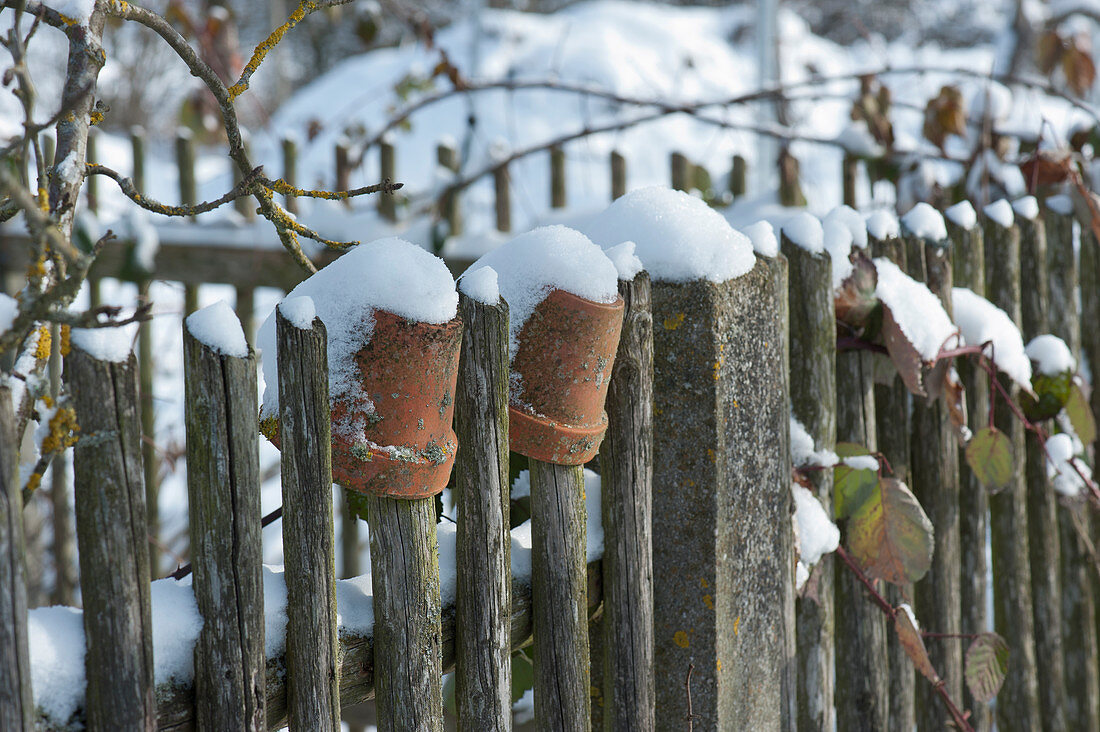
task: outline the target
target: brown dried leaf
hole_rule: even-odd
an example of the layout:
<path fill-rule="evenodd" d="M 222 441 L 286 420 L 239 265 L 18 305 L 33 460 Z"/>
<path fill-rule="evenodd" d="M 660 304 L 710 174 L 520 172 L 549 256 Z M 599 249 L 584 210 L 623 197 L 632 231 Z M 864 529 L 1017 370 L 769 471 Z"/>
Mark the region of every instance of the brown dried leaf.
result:
<path fill-rule="evenodd" d="M 863 252 L 855 250 L 850 257 L 853 266 L 852 271 L 837 290 L 834 299 L 835 314 L 838 321 L 845 323 L 857 331 L 863 329 L 879 302 L 875 292 L 877 285 L 877 271 L 872 262 Z"/>
<path fill-rule="evenodd" d="M 923 384 L 924 361 L 916 349 L 902 331 L 888 306 L 883 304 L 883 313 L 882 334 L 884 343 L 889 355 L 904 383 L 911 393 L 920 396 L 928 396 Z"/>
<path fill-rule="evenodd" d="M 1076 41 L 1066 50 L 1061 59 L 1062 70 L 1071 89 L 1079 96 L 1084 96 L 1092 86 L 1096 77 L 1096 68 L 1091 55 L 1084 43 Z"/>
<path fill-rule="evenodd" d="M 1049 75 L 1060 62 L 1065 49 L 1065 43 L 1061 36 L 1054 30 L 1049 30 L 1038 39 L 1036 50 L 1036 63 L 1041 73 Z"/>
<path fill-rule="evenodd" d="M 968 424 L 968 420 L 965 389 L 954 366 L 947 368 L 943 381 L 943 393 L 945 402 L 948 408 L 950 418 L 952 423 L 961 436 Z"/>
<path fill-rule="evenodd" d="M 895 631 L 902 647 L 918 671 L 933 684 L 938 684 L 939 678 L 930 659 L 919 630 L 914 625 L 909 613 L 903 607 L 897 607 L 895 614 Z"/>
<path fill-rule="evenodd" d="M 1070 176 L 1072 161 L 1070 155 L 1067 151 L 1055 150 L 1041 150 L 1029 157 L 1019 166 L 1030 191 L 1045 186 L 1064 182 Z"/>
<path fill-rule="evenodd" d="M 939 94 L 928 102 L 925 111 L 923 130 L 924 136 L 942 150 L 948 135 L 966 136 L 966 116 L 964 102 L 961 92 L 955 87 L 949 85 L 941 88 Z"/>

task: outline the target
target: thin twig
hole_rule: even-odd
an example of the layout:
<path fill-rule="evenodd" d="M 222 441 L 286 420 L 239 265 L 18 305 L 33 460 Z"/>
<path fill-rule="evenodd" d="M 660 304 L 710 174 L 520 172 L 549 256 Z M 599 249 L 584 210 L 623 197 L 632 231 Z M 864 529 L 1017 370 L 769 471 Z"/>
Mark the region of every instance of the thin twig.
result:
<path fill-rule="evenodd" d="M 192 570 L 192 564 L 188 563 L 180 566 L 174 571 L 165 577 L 170 578 L 178 581 L 188 576 Z M 262 518 L 261 523 L 261 528 L 264 528 L 282 517 L 282 505 Z"/>

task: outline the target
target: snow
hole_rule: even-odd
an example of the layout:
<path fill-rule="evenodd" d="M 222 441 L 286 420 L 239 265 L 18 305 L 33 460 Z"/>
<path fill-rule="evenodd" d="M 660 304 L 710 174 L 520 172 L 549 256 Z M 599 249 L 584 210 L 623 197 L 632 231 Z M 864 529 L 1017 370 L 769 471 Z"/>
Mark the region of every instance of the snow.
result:
<path fill-rule="evenodd" d="M 921 627 L 910 604 L 908 603 L 900 603 L 897 609 L 904 611 L 908 617 L 914 629 L 919 632 Z"/>
<path fill-rule="evenodd" d="M 75 21 L 81 25 L 87 25 L 94 7 L 94 0 L 50 0 L 44 4 L 58 12 L 62 15 Z"/>
<path fill-rule="evenodd" d="M 1091 479 L 1092 473 L 1088 466 L 1082 461 L 1075 458 L 1075 446 L 1072 437 L 1064 432 L 1050 436 L 1046 441 L 1045 446 L 1048 454 L 1047 469 L 1048 476 L 1052 481 L 1053 487 L 1058 493 L 1068 496 L 1077 496 L 1085 489 L 1086 483 L 1081 474 Z"/>
<path fill-rule="evenodd" d="M 950 341 L 957 330 L 938 299 L 924 284 L 910 278 L 887 258 L 875 258 L 874 262 L 878 275 L 876 295 L 889 308 L 902 332 L 925 361 L 933 361 L 943 347 L 952 345 Z M 944 226 L 940 217 L 940 227 Z"/>
<path fill-rule="evenodd" d="M 303 294 L 302 296 L 290 297 L 281 302 L 278 306 L 279 311 L 290 325 L 301 330 L 311 330 L 316 316 L 316 307 L 312 298 Z"/>
<path fill-rule="evenodd" d="M 0 335 L 10 329 L 18 313 L 18 303 L 16 299 L 4 293 L 0 293 Z"/>
<path fill-rule="evenodd" d="M 160 246 L 160 235 L 148 212 L 144 209 L 134 206 L 124 215 L 120 235 L 134 241 L 133 260 L 138 269 L 145 273 L 155 272 L 155 259 Z"/>
<path fill-rule="evenodd" d="M 832 285 L 834 290 L 839 289 L 851 273 L 853 268 L 850 257 L 853 246 L 853 236 L 851 231 L 845 223 L 835 218 L 827 218 L 822 225 L 824 246 L 831 259 L 831 269 Z M 866 239 L 866 230 L 863 228 L 863 235 Z"/>
<path fill-rule="evenodd" d="M 238 358 L 248 358 L 248 345 L 240 321 L 231 307 L 223 299 L 218 302 L 196 311 L 187 317 L 185 321 L 187 329 L 193 337 L 216 352 L 226 356 Z"/>
<path fill-rule="evenodd" d="M 857 456 L 850 456 L 841 460 L 841 464 L 856 470 L 871 470 L 877 472 L 880 466 L 878 458 L 872 455 L 861 455 Z"/>
<path fill-rule="evenodd" d="M 862 119 L 851 123 L 843 129 L 835 139 L 845 150 L 857 156 L 876 157 L 882 155 L 883 149 L 870 132 L 866 123 Z"/>
<path fill-rule="evenodd" d="M 802 211 L 789 218 L 782 226 L 782 233 L 795 245 L 811 253 L 821 253 L 825 251 L 823 226 L 820 221 L 810 213 Z"/>
<path fill-rule="evenodd" d="M 868 236 L 867 225 L 862 215 L 847 205 L 841 205 L 831 210 L 822 221 L 824 227 L 830 222 L 835 221 L 845 226 L 850 233 L 852 246 L 861 249 L 866 249 L 868 242 Z M 826 237 L 826 248 L 828 248 L 828 238 Z"/>
<path fill-rule="evenodd" d="M 458 297 L 454 282 L 443 260 L 417 246 L 398 238 L 386 238 L 357 246 L 295 287 L 285 299 L 307 296 L 313 300 L 316 316 L 321 319 L 327 329 L 330 401 L 347 403 L 346 417 L 332 426 L 334 431 L 354 439 L 362 432 L 366 415 L 373 412 L 373 404 L 360 385 L 355 354 L 369 343 L 373 332 L 375 310 L 381 310 L 409 320 L 437 324 L 446 322 L 456 317 Z M 275 319 L 273 310 L 259 330 L 256 341 L 261 353 L 265 386 L 261 415 L 266 417 L 278 414 L 278 386 Z"/>
<path fill-rule="evenodd" d="M 152 631 L 155 677 L 158 684 L 174 681 L 180 683 L 190 683 L 193 678 L 193 662 L 194 648 L 203 625 L 192 588 L 192 575 L 182 580 L 162 579 L 151 582 L 151 612 L 154 620 Z"/>
<path fill-rule="evenodd" d="M 764 220 L 760 220 L 746 227 L 741 232 L 748 237 L 752 243 L 754 252 L 764 257 L 777 257 L 779 250 L 779 245 L 775 233 L 774 228 L 770 222 Z"/>
<path fill-rule="evenodd" d="M 60 726 L 64 726 L 83 702 L 85 686 L 84 641 L 83 614 L 76 608 L 55 606 L 32 609 L 28 614 L 28 641 L 31 663 L 31 681 L 36 706 Z"/>
<path fill-rule="evenodd" d="M 1063 216 L 1071 216 L 1074 212 L 1074 203 L 1072 197 L 1066 194 L 1056 194 L 1045 199 L 1045 205 L 1050 211 Z"/>
<path fill-rule="evenodd" d="M 983 211 L 986 217 L 987 217 L 1002 228 L 1008 228 L 1012 226 L 1014 222 L 1014 214 L 1012 205 L 1005 199 L 1000 199 L 984 207 Z"/>
<path fill-rule="evenodd" d="M 476 301 L 486 305 L 497 305 L 501 299 L 497 272 L 491 267 L 483 267 L 475 271 L 462 275 L 457 283 L 459 291 Z"/>
<path fill-rule="evenodd" d="M 800 590 L 809 575 L 809 568 L 816 564 L 822 556 L 838 549 L 840 535 L 839 531 L 818 499 L 808 489 L 796 483 L 792 483 L 792 490 L 795 506 L 795 512 L 792 518 L 795 529 L 796 551 L 799 558 L 796 570 L 796 588 Z"/>
<path fill-rule="evenodd" d="M 979 345 L 991 341 L 993 345 L 992 356 L 996 366 L 1023 389 L 1030 391 L 1032 371 L 1030 359 L 1026 354 L 1020 331 L 1006 313 L 984 298 L 965 288 L 953 288 L 952 301 L 955 320 L 967 345 Z"/>
<path fill-rule="evenodd" d="M 902 227 L 910 235 L 932 241 L 943 241 L 948 237 L 943 217 L 938 211 L 926 202 L 919 202 L 903 216 L 901 220 Z"/>
<path fill-rule="evenodd" d="M 974 93 L 970 100 L 970 119 L 980 119 L 988 115 L 993 122 L 1002 122 L 1008 118 L 1012 110 L 1013 95 L 1010 89 L 999 82 L 989 81 Z"/>
<path fill-rule="evenodd" d="M 832 467 L 838 463 L 838 456 L 831 450 L 815 450 L 814 440 L 802 424 L 792 413 L 790 420 L 790 448 L 792 463 L 795 468 L 806 467 Z"/>
<path fill-rule="evenodd" d="M 977 214 L 971 203 L 967 200 L 963 200 L 945 210 L 944 214 L 947 219 L 960 228 L 964 230 L 972 230 L 977 224 Z"/>
<path fill-rule="evenodd" d="M 898 236 L 900 229 L 899 222 L 896 216 L 893 212 L 883 209 L 879 209 L 870 214 L 866 220 L 866 228 L 869 235 L 877 240 L 881 241 Z"/>
<path fill-rule="evenodd" d="M 612 303 L 618 296 L 618 271 L 606 254 L 587 237 L 574 229 L 559 225 L 538 228 L 520 235 L 474 262 L 462 277 L 471 276 L 484 267 L 491 267 L 497 272 L 500 294 L 509 305 L 510 325 L 510 359 L 514 358 L 518 349 L 518 337 L 524 325 L 535 309 L 552 290 L 559 289 L 597 303 Z"/>
<path fill-rule="evenodd" d="M 605 253 L 615 266 L 620 280 L 627 281 L 632 281 L 637 274 L 643 270 L 643 265 L 640 259 L 636 254 L 636 244 L 631 241 L 624 241 L 618 245 L 605 249 Z"/>
<path fill-rule="evenodd" d="M 1076 369 L 1076 362 L 1070 350 L 1063 340 L 1054 335 L 1046 334 L 1032 339 L 1026 346 L 1026 354 L 1037 367 L 1040 373 L 1050 376 L 1056 376 L 1066 372 L 1073 373 Z"/>
<path fill-rule="evenodd" d="M 512 704 L 513 719 L 516 724 L 525 724 L 533 721 L 535 717 L 534 700 L 534 688 L 527 688 L 519 699 Z"/>
<path fill-rule="evenodd" d="M 69 184 L 74 184 L 79 181 L 83 174 L 83 167 L 80 163 L 75 148 L 68 153 L 64 159 L 57 163 L 54 169 L 54 173 L 60 180 Z"/>
<path fill-rule="evenodd" d="M 1037 199 L 1032 194 L 1018 199 L 1012 202 L 1012 208 L 1016 215 L 1021 218 L 1027 220 L 1032 221 L 1038 218 L 1040 211 Z"/>
<path fill-rule="evenodd" d="M 660 185 L 633 191 L 615 201 L 604 212 L 582 226 L 581 230 L 598 245 L 607 248 L 628 239 L 636 243 L 635 252 L 654 281 L 683 282 L 705 279 L 717 283 L 736 278 L 750 271 L 756 265 L 751 243 L 747 237 L 733 229 L 724 217 L 700 199 Z"/>
<path fill-rule="evenodd" d="M 120 363 L 126 362 L 132 353 L 134 343 L 139 327 L 138 323 L 133 323 L 122 326 L 84 329 L 75 328 L 71 330 L 70 342 L 72 347 L 77 348 L 98 360 Z"/>

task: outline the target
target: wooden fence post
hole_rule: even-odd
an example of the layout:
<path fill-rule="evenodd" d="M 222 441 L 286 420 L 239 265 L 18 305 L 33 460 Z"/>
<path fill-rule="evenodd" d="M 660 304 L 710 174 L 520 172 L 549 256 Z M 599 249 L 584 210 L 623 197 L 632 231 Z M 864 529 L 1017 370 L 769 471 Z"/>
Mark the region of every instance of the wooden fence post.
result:
<path fill-rule="evenodd" d="M 191 132 L 186 128 L 179 128 L 177 132 L 175 143 L 176 160 L 178 172 L 180 206 L 196 205 L 197 201 L 197 195 L 195 173 L 195 155 Z M 192 215 L 191 220 L 196 219 Z"/>
<path fill-rule="evenodd" d="M 254 341 L 255 326 L 254 307 L 254 288 L 249 286 L 238 286 L 235 290 L 235 310 L 247 342 L 251 347 Z"/>
<path fill-rule="evenodd" d="M 283 180 L 292 187 L 297 187 L 297 144 L 294 138 L 286 137 L 281 142 Z M 284 197 L 284 207 L 289 213 L 297 215 L 299 209 L 296 196 L 288 194 Z"/>
<path fill-rule="evenodd" d="M 1084 502 L 1077 505 L 1065 505 L 1058 511 L 1061 567 L 1062 628 L 1066 693 L 1065 719 L 1068 729 L 1100 729 L 1100 697 L 1094 691 L 1100 684 L 1095 606 L 1090 588 L 1095 572 L 1085 544 L 1074 526 L 1088 530 L 1091 508 Z M 1047 199 L 1044 214 L 1047 234 L 1048 306 L 1050 332 L 1063 340 L 1079 363 L 1081 356 L 1081 331 L 1076 296 L 1078 285 L 1078 270 L 1074 246 L 1074 224 L 1072 202 L 1067 196 L 1056 199 Z"/>
<path fill-rule="evenodd" d="M 561 146 L 553 146 L 550 150 L 550 177 L 551 199 L 551 208 L 557 209 L 566 208 L 567 202 L 566 160 L 564 151 Z"/>
<path fill-rule="evenodd" d="M 784 146 L 781 150 L 778 158 L 779 176 L 779 200 L 781 205 L 789 207 L 800 207 L 806 205 L 806 200 L 803 194 L 800 183 L 800 165 L 798 161 L 790 152 L 788 147 Z"/>
<path fill-rule="evenodd" d="M 99 175 L 90 175 L 85 178 L 84 186 L 87 208 L 92 214 L 97 214 L 99 210 Z M 97 152 L 97 140 L 99 133 L 98 128 L 91 128 L 87 137 L 85 158 L 87 163 L 96 163 L 100 161 Z"/>
<path fill-rule="evenodd" d="M 283 512 L 282 521 L 287 593 L 287 630 L 286 647 L 288 719 L 291 729 L 340 729 L 339 652 L 336 619 L 334 534 L 331 495 L 331 438 L 326 329 L 317 317 L 309 330 L 292 325 L 277 307 L 276 321 L 279 386 L 279 429 L 282 475 Z"/>
<path fill-rule="evenodd" d="M 1082 324 L 1081 341 L 1081 353 L 1090 364 L 1100 364 L 1100 328 L 1083 326 L 1090 324 L 1100 323 L 1100 245 L 1090 225 L 1091 216 L 1087 216 L 1085 222 L 1081 226 L 1079 262 L 1080 293 L 1081 297 L 1080 318 Z M 1100 383 L 1100 377 L 1094 375 L 1090 403 L 1094 415 L 1100 414 L 1100 388 L 1096 388 Z"/>
<path fill-rule="evenodd" d="M 836 618 L 836 709 L 838 729 L 887 729 L 889 708 L 889 660 L 884 615 L 866 598 L 866 590 L 853 573 L 840 568 L 837 573 L 835 588 Z M 877 450 L 876 418 L 873 383 L 874 368 L 872 354 L 864 350 L 838 351 L 836 359 L 837 441 L 859 444 L 872 451 Z"/>
<path fill-rule="evenodd" d="M 23 505 L 18 477 L 18 445 L 11 392 L 8 386 L 0 384 L 0 728 L 14 732 L 31 732 L 34 728 L 35 713 L 31 685 L 31 668 L 28 648 L 27 601 L 24 555 Z"/>
<path fill-rule="evenodd" d="M 793 591 L 788 390 L 786 375 L 786 292 L 781 292 L 770 264 L 762 259 L 750 273 L 726 282 L 653 283 L 654 354 L 654 510 L 653 514 L 655 665 L 658 729 L 682 729 L 687 711 L 685 678 L 691 668 L 692 703 L 698 729 L 777 728 L 787 725 L 787 668 L 795 663 L 788 653 L 786 605 Z"/>
<path fill-rule="evenodd" d="M 1066 698 L 1061 616 L 1060 547 L 1057 497 L 1047 473 L 1047 458 L 1036 434 L 1026 431 L 1025 436 L 1026 467 L 1025 472 L 1036 655 L 1039 677 L 1043 680 L 1039 685 L 1041 717 L 1049 729 L 1064 729 Z M 1034 218 L 1029 217 L 1026 207 L 1017 205 L 1015 219 L 1020 230 L 1021 330 L 1025 344 L 1035 337 L 1049 332 L 1048 312 L 1049 286 L 1047 275 L 1047 242 L 1045 225 L 1036 208 Z M 1047 434 L 1051 433 L 1052 419 L 1040 423 Z"/>
<path fill-rule="evenodd" d="M 256 419 L 257 412 L 256 359 L 250 348 L 243 353 L 226 353 L 216 344 L 204 343 L 193 334 L 193 323 L 206 311 L 199 311 L 184 322 L 185 412 L 187 451 L 188 515 L 196 602 L 204 622 L 195 650 L 196 726 L 201 729 L 266 730 L 264 628 L 259 464 Z"/>
<path fill-rule="evenodd" d="M 131 177 L 135 187 L 139 192 L 146 193 L 145 162 L 145 131 L 139 126 L 134 126 L 130 132 L 130 138 L 132 158 L 132 162 Z"/>
<path fill-rule="evenodd" d="M 444 194 L 441 207 L 441 213 L 448 223 L 449 236 L 460 236 L 463 232 L 463 220 L 458 191 L 451 191 Z M 452 174 L 458 174 L 461 167 L 460 163 L 459 152 L 452 142 L 440 143 L 437 147 L 437 164 Z"/>
<path fill-rule="evenodd" d="M 889 461 L 894 477 L 909 485 L 911 460 L 910 445 L 910 395 L 900 376 L 895 374 L 889 384 L 878 383 L 874 385 L 875 414 L 891 415 L 889 419 L 876 420 L 876 440 L 878 449 Z M 887 644 L 890 669 L 889 674 L 890 696 L 889 722 L 891 730 L 910 732 L 915 726 L 916 679 L 913 664 L 896 634 L 887 630 Z M 894 233 L 879 239 L 869 233 L 869 242 L 873 256 L 886 258 L 898 265 L 903 271 L 907 271 L 906 244 Z M 911 584 L 900 586 L 885 584 L 884 595 L 895 606 L 902 602 L 912 602 L 914 588 Z"/>
<path fill-rule="evenodd" d="M 590 686 L 586 574 L 587 516 L 584 495 L 583 466 L 554 464 L 531 458 L 529 462 L 531 490 L 532 540 L 532 582 L 534 641 L 538 654 L 534 668 L 534 695 L 537 725 L 539 730 L 587 730 L 590 726 Z"/>
<path fill-rule="evenodd" d="M 70 489 L 67 450 L 54 457 L 50 465 L 50 499 L 52 514 L 52 551 L 55 572 L 54 587 L 50 600 L 53 604 L 66 605 L 75 605 L 75 591 L 77 586 L 75 544 L 73 518 L 70 502 L 71 494 Z M 51 346 L 48 367 L 50 396 L 57 404 L 62 390 L 62 377 L 61 328 L 54 323 L 50 326 Z"/>
<path fill-rule="evenodd" d="M 959 454 L 960 511 L 961 583 L 960 587 L 961 609 L 960 625 L 962 634 L 984 633 L 988 627 L 987 559 L 986 553 L 989 512 L 988 490 L 971 471 L 968 462 Z M 948 212 L 945 221 L 954 252 L 953 263 L 953 280 L 956 287 L 967 288 L 979 296 L 985 296 L 985 261 L 982 228 L 968 220 L 974 209 L 967 203 L 969 210 L 957 220 Z M 973 433 L 987 425 L 990 393 L 987 375 L 969 359 L 957 359 L 957 366 L 967 399 L 968 425 Z M 972 712 L 971 723 L 977 731 L 989 729 L 991 721 L 989 704 L 976 701 L 971 695 L 968 686 L 964 685 L 965 707 Z"/>
<path fill-rule="evenodd" d="M 342 508 L 339 513 L 341 524 L 341 545 L 340 549 L 341 561 L 341 569 L 340 578 L 345 579 L 356 577 L 361 574 L 360 550 L 360 542 L 358 518 L 349 504 L 352 492 L 345 488 L 341 488 Z"/>
<path fill-rule="evenodd" d="M 849 154 L 845 154 L 842 161 L 842 200 L 843 204 L 853 208 L 857 208 L 856 195 L 856 185 L 858 177 L 859 165 L 859 159 Z"/>
<path fill-rule="evenodd" d="M 607 402 L 608 430 L 600 451 L 602 514 L 604 532 L 603 587 L 604 604 L 603 629 L 603 711 L 605 729 L 644 732 L 655 729 L 655 701 L 653 655 L 653 570 L 652 553 L 653 329 L 650 279 L 643 271 L 629 281 L 619 280 L 619 292 L 625 303 L 623 326 L 608 388 Z"/>
<path fill-rule="evenodd" d="M 733 155 L 729 184 L 730 192 L 734 199 L 744 196 L 747 190 L 747 164 L 745 158 L 740 155 Z"/>
<path fill-rule="evenodd" d="M 836 328 L 830 257 L 823 253 L 812 253 L 795 244 L 783 233 L 780 247 L 789 264 L 790 363 L 790 392 L 793 415 L 806 429 L 818 450 L 832 450 L 836 439 L 836 391 L 835 386 Z M 816 566 L 811 581 L 816 583 L 816 591 L 810 596 L 797 598 L 796 605 L 798 667 L 797 716 L 799 730 L 831 732 L 835 725 L 833 694 L 835 686 L 834 607 L 833 603 L 834 563 L 827 559 Z M 808 473 L 827 515 L 832 516 L 832 470 Z"/>
<path fill-rule="evenodd" d="M 461 730 L 511 730 L 511 650 L 509 624 L 511 609 L 511 572 L 509 523 L 508 436 L 509 361 L 508 354 L 508 304 L 502 299 L 495 304 L 482 303 L 460 291 L 459 310 L 464 327 L 459 377 L 455 399 L 455 422 L 459 445 L 455 465 L 455 499 L 460 520 L 457 527 L 456 662 L 456 699 Z"/>
<path fill-rule="evenodd" d="M 140 323 L 137 342 L 137 354 L 142 433 L 141 450 L 146 499 L 146 516 L 147 528 L 151 536 L 159 539 L 159 488 L 160 456 L 156 448 L 154 390 L 155 361 L 153 339 L 153 324 L 151 320 Z M 161 553 L 158 542 L 150 542 L 149 549 L 150 579 L 157 579 L 160 575 Z M 138 283 L 139 298 L 148 301 L 150 280 L 146 279 Z"/>
<path fill-rule="evenodd" d="M 625 159 L 621 153 L 617 151 L 612 151 L 610 158 L 611 182 L 611 197 L 614 201 L 626 194 L 626 163 Z"/>
<path fill-rule="evenodd" d="M 1023 463 L 1025 450 L 1024 427 L 1004 404 L 995 410 L 995 427 L 1009 436 L 1013 447 L 1014 474 L 1009 486 L 989 498 L 992 547 L 995 630 L 1009 641 L 1013 660 L 1009 667 L 1005 682 L 997 698 L 997 717 L 999 725 L 1007 729 L 1039 729 L 1041 725 L 1029 556 L 1029 536 Z M 1020 232 L 1014 223 L 1005 228 L 987 214 L 983 219 L 987 286 L 991 302 L 1006 312 L 1018 326 L 1021 320 L 1020 259 Z M 1002 386 L 1014 399 L 1018 389 L 1006 376 L 998 375 Z"/>
<path fill-rule="evenodd" d="M 677 152 L 672 152 L 670 157 L 671 187 L 675 190 L 688 192 L 691 188 L 691 182 L 690 178 L 691 164 L 687 157 L 681 153 Z"/>
<path fill-rule="evenodd" d="M 380 168 L 382 180 L 392 182 L 396 181 L 395 149 L 393 143 L 385 140 L 379 144 Z M 382 218 L 390 222 L 397 222 L 396 201 L 396 194 L 390 190 L 379 193 L 379 212 Z M 345 199 L 350 205 L 351 199 Z"/>
<path fill-rule="evenodd" d="M 959 634 L 961 626 L 961 599 L 958 454 L 958 440 L 944 399 L 929 400 L 913 398 L 911 438 L 911 485 L 913 492 L 930 517 L 934 530 L 934 549 L 931 569 L 914 587 L 917 615 L 921 622 L 941 633 Z M 913 278 L 924 282 L 941 303 L 948 316 L 952 318 L 953 256 L 949 239 L 933 240 L 906 231 L 907 269 Z M 929 643 L 928 652 L 952 699 L 961 699 L 963 682 L 963 656 L 960 638 L 941 638 Z M 945 707 L 937 701 L 934 686 L 921 682 L 917 687 L 917 721 L 920 729 L 944 729 L 949 719 Z"/>
<path fill-rule="evenodd" d="M 510 178 L 507 164 L 503 163 L 493 170 L 495 195 L 496 227 L 499 232 L 507 233 L 511 231 L 511 211 Z"/>
<path fill-rule="evenodd" d="M 85 664 L 87 684 L 85 707 L 88 729 L 156 729 L 147 530 L 140 447 L 140 427 L 136 365 L 133 355 L 120 362 L 100 361 L 74 343 L 67 362 L 80 432 L 74 455 L 77 532 L 86 644 Z"/>

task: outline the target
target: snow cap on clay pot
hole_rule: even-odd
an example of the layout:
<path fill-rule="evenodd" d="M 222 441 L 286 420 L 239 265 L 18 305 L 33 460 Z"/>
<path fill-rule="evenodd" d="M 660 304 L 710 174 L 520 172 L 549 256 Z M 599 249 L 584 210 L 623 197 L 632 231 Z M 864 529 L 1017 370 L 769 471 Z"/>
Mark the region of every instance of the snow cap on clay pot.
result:
<path fill-rule="evenodd" d="M 462 278 L 478 277 L 477 272 L 490 266 L 497 273 L 499 292 L 509 306 L 510 325 L 509 350 L 511 369 L 509 408 L 510 449 L 531 458 L 564 465 L 584 464 L 596 454 L 608 426 L 604 405 L 620 333 L 624 305 L 617 288 L 618 274 L 614 263 L 583 234 L 563 226 L 547 226 L 521 235 L 476 261 Z"/>
<path fill-rule="evenodd" d="M 332 429 L 332 480 L 355 492 L 409 499 L 433 496 L 446 487 L 458 444 L 451 423 L 461 341 L 455 282 L 441 259 L 402 239 L 388 238 L 357 246 L 298 285 L 286 296 L 284 311 L 298 310 L 296 298 L 307 297 L 326 328 Z M 262 352 L 265 387 L 260 429 L 278 447 L 278 398 L 274 311 L 261 327 L 256 340 Z"/>

